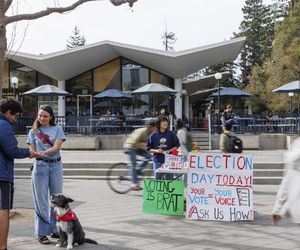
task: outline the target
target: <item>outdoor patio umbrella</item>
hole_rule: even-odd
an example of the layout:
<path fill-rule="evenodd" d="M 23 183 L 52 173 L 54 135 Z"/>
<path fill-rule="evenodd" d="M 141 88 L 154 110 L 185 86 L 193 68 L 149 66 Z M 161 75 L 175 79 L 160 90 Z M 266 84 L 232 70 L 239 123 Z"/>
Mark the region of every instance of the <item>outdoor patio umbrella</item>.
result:
<path fill-rule="evenodd" d="M 101 92 L 94 96 L 94 98 L 111 99 L 129 99 L 133 98 L 133 96 L 125 92 L 119 91 L 121 90 L 113 89 L 108 89 L 102 92 Z"/>
<path fill-rule="evenodd" d="M 139 106 L 137 107 L 144 105 L 148 105 L 148 102 L 145 101 L 138 98 L 133 98 L 132 100 L 126 99 L 123 101 L 122 102 L 123 105 L 128 106 L 134 105 L 135 106 Z"/>
<path fill-rule="evenodd" d="M 62 90 L 57 87 L 53 85 L 42 85 L 38 87 L 30 90 L 26 92 L 24 92 L 24 95 L 37 96 L 67 96 L 71 95 L 69 92 Z"/>
<path fill-rule="evenodd" d="M 154 110 L 154 100 L 153 95 L 156 94 L 165 94 L 169 95 L 177 93 L 178 92 L 173 89 L 168 87 L 161 84 L 155 83 L 151 83 L 139 88 L 132 92 L 133 95 L 138 94 L 148 95 L 152 95 L 152 107 Z"/>
<path fill-rule="evenodd" d="M 155 83 L 150 83 L 144 86 L 139 88 L 132 92 L 132 94 L 174 94 L 178 92 L 175 90 L 161 84 Z"/>
<path fill-rule="evenodd" d="M 251 96 L 253 95 L 245 91 L 241 90 L 237 88 L 231 87 L 222 87 L 222 89 L 220 91 L 220 96 L 227 96 L 244 97 Z M 217 97 L 218 96 L 218 92 L 214 92 L 211 96 L 213 97 Z"/>
<path fill-rule="evenodd" d="M 295 93 L 296 92 L 300 92 L 300 80 L 295 81 L 291 82 L 290 82 L 272 91 L 275 92 L 280 92 L 287 93 L 291 92 Z"/>
<path fill-rule="evenodd" d="M 231 96 L 233 97 L 233 103 L 234 101 L 233 107 L 235 107 L 236 97 L 248 97 L 253 95 L 245 91 L 241 90 L 237 88 L 231 87 L 222 87 L 220 90 L 220 97 Z M 211 97 L 218 97 L 218 91 L 212 94 Z"/>
<path fill-rule="evenodd" d="M 104 101 L 100 102 L 94 105 L 94 107 L 99 107 L 103 108 L 108 107 L 115 107 L 119 106 L 119 104 L 112 102 L 107 101 Z"/>
<path fill-rule="evenodd" d="M 111 104 L 109 107 L 113 108 L 114 107 L 121 106 L 120 102 L 117 106 L 115 106 L 113 105 L 117 103 L 115 103 L 111 100 L 120 100 L 125 99 L 123 100 L 132 99 L 133 97 L 133 96 L 125 92 L 121 91 L 117 89 L 108 89 L 102 92 L 101 92 L 94 96 L 94 98 L 97 98 L 105 100 L 110 100 Z"/>
<path fill-rule="evenodd" d="M 297 93 L 298 97 L 298 114 L 299 112 L 299 100 L 300 84 L 300 80 L 295 80 L 297 81 L 293 81 L 286 84 L 274 90 L 273 91 L 273 92 L 290 93 Z"/>

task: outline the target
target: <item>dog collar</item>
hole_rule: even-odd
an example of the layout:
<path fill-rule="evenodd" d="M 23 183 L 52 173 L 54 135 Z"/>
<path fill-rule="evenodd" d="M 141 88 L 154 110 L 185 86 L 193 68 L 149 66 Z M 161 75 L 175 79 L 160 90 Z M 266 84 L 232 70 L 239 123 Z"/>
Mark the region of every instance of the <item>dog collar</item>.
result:
<path fill-rule="evenodd" d="M 66 214 L 65 214 L 61 216 L 56 213 L 54 213 L 55 216 L 58 221 L 62 221 L 67 222 L 76 220 L 76 216 L 74 212 L 73 212 L 71 208 L 69 208 Z"/>

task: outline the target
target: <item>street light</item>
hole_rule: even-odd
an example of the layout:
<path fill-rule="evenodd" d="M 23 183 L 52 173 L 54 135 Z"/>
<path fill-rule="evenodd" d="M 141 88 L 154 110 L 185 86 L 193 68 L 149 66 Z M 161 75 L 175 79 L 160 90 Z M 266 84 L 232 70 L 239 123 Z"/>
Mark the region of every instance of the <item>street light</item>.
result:
<path fill-rule="evenodd" d="M 294 95 L 294 93 L 293 92 L 289 92 L 288 95 L 290 98 L 290 111 L 292 114 L 292 99 Z"/>
<path fill-rule="evenodd" d="M 18 85 L 19 79 L 16 77 L 11 77 L 10 82 L 11 82 L 11 86 L 13 89 L 13 95 L 16 100 L 16 91 L 18 87 Z"/>
<path fill-rule="evenodd" d="M 216 80 L 218 81 L 218 128 L 219 132 L 221 132 L 220 125 L 220 117 L 221 119 L 220 114 L 220 79 L 222 78 L 222 74 L 218 72 L 219 73 L 217 73 L 214 75 Z"/>

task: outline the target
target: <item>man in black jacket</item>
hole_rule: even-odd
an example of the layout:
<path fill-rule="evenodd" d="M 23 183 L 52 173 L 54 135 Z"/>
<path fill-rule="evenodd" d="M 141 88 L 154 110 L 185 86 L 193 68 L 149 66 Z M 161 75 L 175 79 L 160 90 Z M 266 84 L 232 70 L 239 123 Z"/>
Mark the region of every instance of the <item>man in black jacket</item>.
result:
<path fill-rule="evenodd" d="M 2 99 L 0 102 L 0 170 L 0 236 L 0 250 L 7 249 L 7 242 L 9 226 L 9 212 L 13 205 L 13 197 L 14 189 L 13 185 L 14 181 L 14 159 L 17 158 L 36 157 L 37 155 L 33 152 L 28 149 L 21 149 L 17 147 L 18 142 L 14 134 L 12 125 L 16 120 L 18 115 L 22 112 L 22 108 L 20 103 L 13 99 Z"/>

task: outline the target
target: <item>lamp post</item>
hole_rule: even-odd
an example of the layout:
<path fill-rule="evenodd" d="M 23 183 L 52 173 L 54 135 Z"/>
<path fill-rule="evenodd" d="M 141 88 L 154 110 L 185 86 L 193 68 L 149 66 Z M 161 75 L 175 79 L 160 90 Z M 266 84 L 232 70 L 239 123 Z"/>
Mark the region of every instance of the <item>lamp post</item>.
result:
<path fill-rule="evenodd" d="M 16 91 L 18 87 L 18 83 L 19 81 L 17 77 L 11 77 L 10 82 L 11 82 L 11 86 L 13 89 L 13 95 L 16 100 L 17 93 L 16 95 Z"/>
<path fill-rule="evenodd" d="M 218 84 L 218 132 L 221 132 L 220 125 L 220 117 L 221 119 L 220 114 L 220 81 L 222 77 L 222 74 L 218 72 L 219 73 L 217 73 L 214 75 L 216 80 L 217 80 Z"/>
<path fill-rule="evenodd" d="M 293 92 L 289 92 L 288 95 L 290 98 L 290 111 L 292 114 L 292 99 L 294 95 L 294 93 Z"/>

